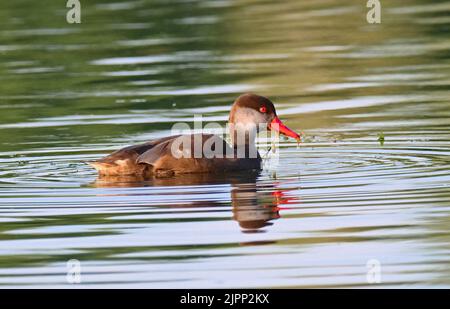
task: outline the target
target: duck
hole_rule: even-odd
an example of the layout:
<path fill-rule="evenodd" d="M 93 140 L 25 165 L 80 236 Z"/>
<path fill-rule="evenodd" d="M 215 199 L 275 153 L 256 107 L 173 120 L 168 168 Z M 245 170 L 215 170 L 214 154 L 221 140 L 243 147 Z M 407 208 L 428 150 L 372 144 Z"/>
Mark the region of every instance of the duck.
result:
<path fill-rule="evenodd" d="M 229 117 L 229 131 L 231 139 L 231 145 L 218 135 L 202 133 L 184 134 L 169 136 L 149 141 L 141 144 L 129 146 L 118 150 L 96 161 L 86 162 L 98 171 L 99 176 L 131 176 L 144 178 L 159 177 L 168 177 L 181 174 L 202 173 L 219 173 L 235 171 L 260 170 L 262 159 L 256 148 L 256 135 L 262 130 L 275 131 L 280 134 L 300 141 L 301 135 L 284 125 L 277 115 L 275 107 L 272 101 L 265 97 L 251 93 L 247 93 L 238 97 L 231 106 Z"/>

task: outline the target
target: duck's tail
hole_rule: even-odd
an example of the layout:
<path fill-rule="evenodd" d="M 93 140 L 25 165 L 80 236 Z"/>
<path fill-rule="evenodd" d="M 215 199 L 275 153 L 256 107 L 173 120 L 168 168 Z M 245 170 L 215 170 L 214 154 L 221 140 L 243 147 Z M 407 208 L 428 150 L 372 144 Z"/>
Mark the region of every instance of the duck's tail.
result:
<path fill-rule="evenodd" d="M 96 169 L 97 170 L 99 174 L 108 174 L 108 170 L 109 172 L 114 166 L 109 163 L 102 162 L 98 161 L 85 161 L 84 163 L 89 165 Z"/>

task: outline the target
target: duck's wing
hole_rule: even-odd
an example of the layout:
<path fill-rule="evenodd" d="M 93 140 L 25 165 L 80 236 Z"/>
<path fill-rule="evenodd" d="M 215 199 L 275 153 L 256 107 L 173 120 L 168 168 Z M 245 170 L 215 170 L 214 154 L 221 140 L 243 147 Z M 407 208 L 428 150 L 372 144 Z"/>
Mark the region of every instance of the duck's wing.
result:
<path fill-rule="evenodd" d="M 170 153 L 170 146 L 173 141 L 176 137 L 172 138 L 174 139 L 169 139 L 162 141 L 159 143 L 148 149 L 137 157 L 136 162 L 138 164 L 145 164 L 154 165 L 157 160 L 161 158 Z"/>
<path fill-rule="evenodd" d="M 166 137 L 154 140 L 141 144 L 129 146 L 116 151 L 105 157 L 100 160 L 104 162 L 113 161 L 124 159 L 133 157 L 137 157 L 157 146 L 178 137 L 178 136 L 174 136 Z"/>
<path fill-rule="evenodd" d="M 180 173 L 190 173 L 211 172 L 229 169 L 235 165 L 235 160 L 226 157 L 227 154 L 233 154 L 233 149 L 227 144 L 225 140 L 216 135 L 199 133 L 197 134 L 183 135 L 172 138 L 158 144 L 137 157 L 136 163 L 141 166 L 144 165 L 151 165 L 154 173 L 162 173 L 169 175 Z"/>
<path fill-rule="evenodd" d="M 159 140 L 154 146 L 148 149 L 137 157 L 136 162 L 138 164 L 144 164 L 155 165 L 156 161 L 164 157 L 167 160 L 185 157 L 191 158 L 191 151 L 194 151 L 195 147 L 196 141 L 200 141 L 200 150 L 202 150 L 204 145 L 205 141 L 215 136 L 211 134 L 189 134 L 185 135 L 179 135 Z M 174 142 L 176 147 L 172 148 Z M 184 148 L 188 145 L 188 149 Z M 200 138 L 197 140 L 196 137 Z"/>

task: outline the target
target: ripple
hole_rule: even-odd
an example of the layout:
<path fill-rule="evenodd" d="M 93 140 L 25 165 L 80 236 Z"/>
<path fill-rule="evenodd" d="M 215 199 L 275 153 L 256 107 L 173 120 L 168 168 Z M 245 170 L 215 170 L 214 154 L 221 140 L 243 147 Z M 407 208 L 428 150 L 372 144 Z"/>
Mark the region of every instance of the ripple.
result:
<path fill-rule="evenodd" d="M 126 65 L 147 64 L 158 63 L 179 61 L 183 62 L 187 61 L 204 60 L 204 57 L 208 56 L 210 52 L 204 51 L 198 51 L 194 52 L 178 52 L 172 55 L 154 55 L 135 57 L 121 57 L 101 59 L 90 62 L 95 65 Z"/>

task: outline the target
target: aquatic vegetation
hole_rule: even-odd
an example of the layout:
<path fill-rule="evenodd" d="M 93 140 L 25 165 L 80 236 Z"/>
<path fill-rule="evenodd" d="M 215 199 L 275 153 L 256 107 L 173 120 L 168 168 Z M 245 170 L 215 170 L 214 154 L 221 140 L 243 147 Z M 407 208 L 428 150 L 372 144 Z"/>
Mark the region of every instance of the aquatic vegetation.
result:
<path fill-rule="evenodd" d="M 378 134 L 378 141 L 382 147 L 383 145 L 384 147 L 385 137 L 385 136 L 383 132 L 379 133 Z"/>

